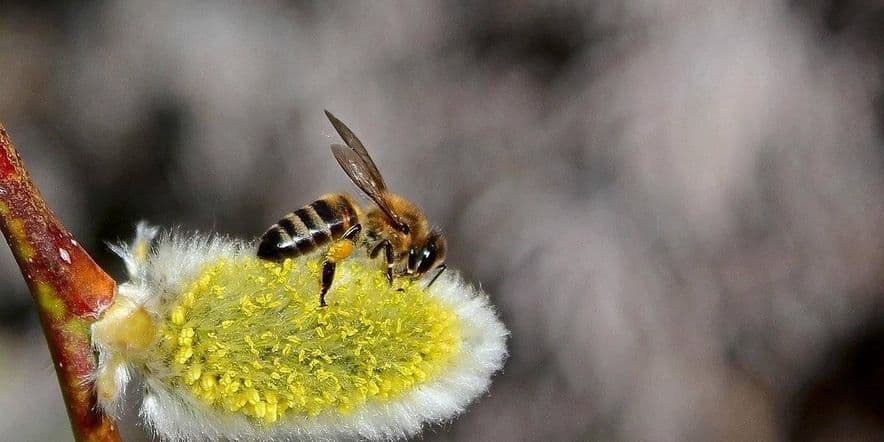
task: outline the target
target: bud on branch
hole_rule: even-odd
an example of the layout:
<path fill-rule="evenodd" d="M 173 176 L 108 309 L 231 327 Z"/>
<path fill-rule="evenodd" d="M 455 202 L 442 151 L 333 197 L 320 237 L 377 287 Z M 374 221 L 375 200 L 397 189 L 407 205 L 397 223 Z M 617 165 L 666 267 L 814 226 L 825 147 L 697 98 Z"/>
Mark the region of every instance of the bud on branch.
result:
<path fill-rule="evenodd" d="M 120 438 L 114 423 L 98 411 L 91 381 L 96 363 L 90 343 L 89 325 L 97 319 L 102 310 L 112 303 L 115 293 L 115 282 L 92 259 L 50 210 L 32 181 L 4 127 L 0 123 L 0 227 L 15 257 L 34 299 L 49 347 L 75 437 L 79 441 L 116 441 Z"/>

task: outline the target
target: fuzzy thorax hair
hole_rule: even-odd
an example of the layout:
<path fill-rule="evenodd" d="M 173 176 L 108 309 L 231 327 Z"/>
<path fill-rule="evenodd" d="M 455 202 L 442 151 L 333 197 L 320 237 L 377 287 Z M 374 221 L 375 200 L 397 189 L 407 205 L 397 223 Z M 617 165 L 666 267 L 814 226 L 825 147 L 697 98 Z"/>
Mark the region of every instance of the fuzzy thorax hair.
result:
<path fill-rule="evenodd" d="M 454 271 L 445 272 L 428 290 L 425 282 L 399 278 L 389 285 L 379 264 L 359 253 L 339 263 L 326 308 L 318 306 L 322 253 L 275 263 L 256 259 L 254 245 L 224 238 L 172 233 L 153 241 L 156 231 L 140 224 L 133 244 L 115 249 L 125 261 L 131 280 L 120 285 L 117 300 L 93 326 L 93 340 L 100 357 L 96 381 L 100 406 L 108 413 L 115 413 L 128 380 L 136 373 L 144 380 L 145 393 L 141 413 L 150 427 L 164 438 L 174 440 L 235 439 L 289 440 L 352 437 L 392 440 L 417 434 L 424 425 L 451 420 L 488 389 L 491 377 L 500 368 L 506 356 L 506 331 L 483 293 L 464 283 Z"/>

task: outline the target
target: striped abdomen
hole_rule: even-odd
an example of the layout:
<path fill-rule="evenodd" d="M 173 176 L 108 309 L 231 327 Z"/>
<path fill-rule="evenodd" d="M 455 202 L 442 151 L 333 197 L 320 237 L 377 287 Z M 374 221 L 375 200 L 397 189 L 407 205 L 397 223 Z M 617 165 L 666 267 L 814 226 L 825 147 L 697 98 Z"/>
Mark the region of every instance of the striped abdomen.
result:
<path fill-rule="evenodd" d="M 349 228 L 359 222 L 359 209 L 351 198 L 344 194 L 329 194 L 322 197 L 318 200 L 287 215 L 267 230 L 262 237 L 258 249 L 258 258 L 270 260 L 280 260 L 313 252 L 318 248 L 342 237 Z"/>

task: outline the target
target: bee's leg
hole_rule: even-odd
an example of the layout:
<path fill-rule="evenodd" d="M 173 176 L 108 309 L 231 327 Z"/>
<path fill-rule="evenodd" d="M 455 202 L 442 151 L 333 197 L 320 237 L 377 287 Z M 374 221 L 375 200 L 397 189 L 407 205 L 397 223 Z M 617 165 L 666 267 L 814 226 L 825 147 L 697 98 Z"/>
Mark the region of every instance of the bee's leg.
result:
<path fill-rule="evenodd" d="M 385 240 L 378 243 L 373 247 L 371 249 L 369 253 L 370 258 L 373 259 L 377 257 L 381 250 L 388 241 L 389 240 Z"/>
<path fill-rule="evenodd" d="M 389 240 L 385 239 L 372 248 L 370 255 L 371 258 L 375 258 L 379 253 L 382 248 L 385 253 L 385 261 L 387 266 L 386 273 L 388 283 L 392 285 L 393 280 L 394 254 L 392 245 Z"/>
<path fill-rule="evenodd" d="M 320 307 L 326 307 L 325 296 L 330 288 L 333 281 L 336 267 L 336 262 L 326 259 L 323 264 L 323 268 L 321 280 Z"/>
<path fill-rule="evenodd" d="M 435 276 L 434 276 L 426 287 L 428 288 L 433 285 L 433 284 L 444 271 L 447 268 L 445 264 L 441 264 L 438 268 L 438 271 Z"/>
<path fill-rule="evenodd" d="M 361 224 L 357 223 L 352 226 L 343 234 L 342 239 L 345 239 L 355 243 L 360 235 L 362 230 Z"/>
<path fill-rule="evenodd" d="M 332 244 L 327 252 L 323 263 L 323 267 L 321 279 L 320 306 L 323 307 L 327 306 L 325 300 L 325 296 L 330 288 L 334 279 L 337 262 L 350 256 L 355 246 L 356 241 L 361 232 L 362 228 L 360 224 L 355 224 L 344 233 L 343 237 Z"/>

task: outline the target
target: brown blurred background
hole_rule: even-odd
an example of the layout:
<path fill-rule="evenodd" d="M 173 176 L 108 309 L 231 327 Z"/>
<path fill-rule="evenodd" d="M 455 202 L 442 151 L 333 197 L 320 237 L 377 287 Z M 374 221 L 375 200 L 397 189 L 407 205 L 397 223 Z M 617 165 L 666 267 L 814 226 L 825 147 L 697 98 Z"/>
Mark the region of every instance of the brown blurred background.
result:
<path fill-rule="evenodd" d="M 489 291 L 512 333 L 510 359 L 488 395 L 454 423 L 427 431 L 427 440 L 868 440 L 884 438 L 884 87 L 884 5 L 877 1 L 557 1 L 534 7 L 518 2 L 248 2 L 142 2 L 95 0 L 74 5 L 61 1 L 0 4 L 0 117 L 52 206 L 104 267 L 120 278 L 124 269 L 102 242 L 129 238 L 137 220 L 252 238 L 285 213 L 328 191 L 354 190 L 327 150 L 337 138 L 321 111 L 327 108 L 347 122 L 366 143 L 392 188 L 417 201 L 450 236 L 450 263 Z M 70 435 L 52 368 L 28 293 L 8 250 L 2 249 L 0 265 L 0 439 L 14 441 L 69 440 Z M 149 440 L 132 412 L 124 426 L 131 440 Z"/>

